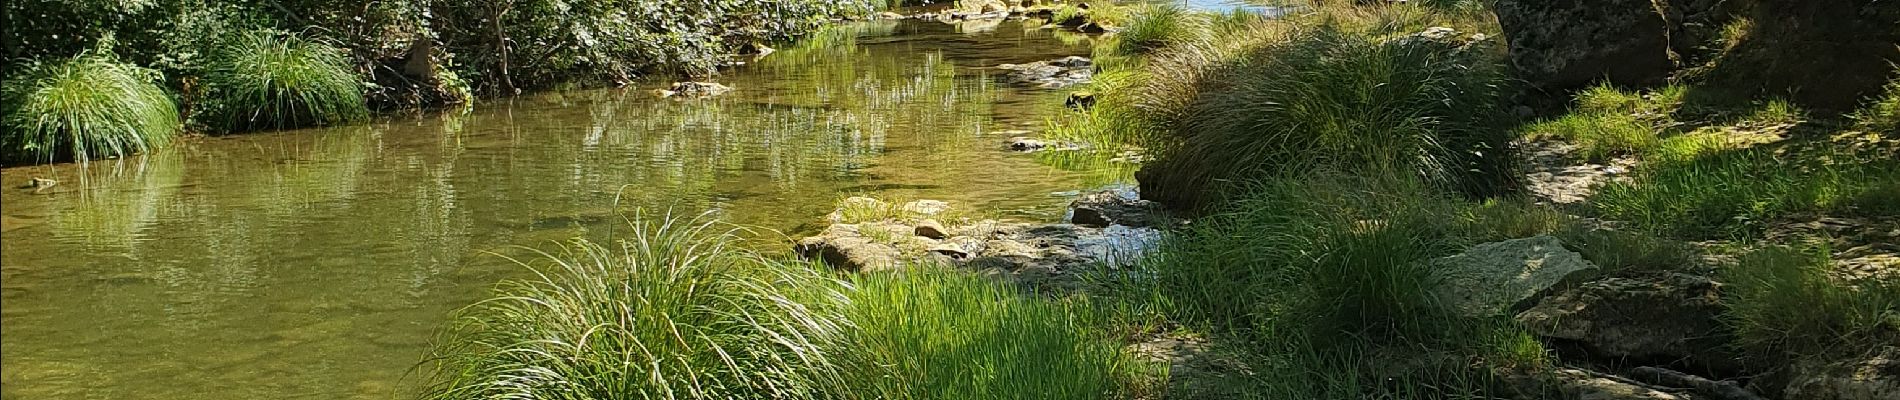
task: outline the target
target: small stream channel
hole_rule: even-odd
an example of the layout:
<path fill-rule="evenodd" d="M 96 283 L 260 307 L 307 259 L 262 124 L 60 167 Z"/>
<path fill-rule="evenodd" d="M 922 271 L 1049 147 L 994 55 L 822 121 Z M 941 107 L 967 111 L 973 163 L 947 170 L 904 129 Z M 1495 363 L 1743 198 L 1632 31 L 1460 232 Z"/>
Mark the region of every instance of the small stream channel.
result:
<path fill-rule="evenodd" d="M 527 273 L 502 256 L 529 256 L 521 246 L 552 249 L 559 240 L 577 237 L 605 238 L 618 223 L 615 206 L 688 214 L 711 210 L 726 221 L 795 234 L 813 232 L 838 199 L 851 195 L 941 199 L 997 217 L 1050 221 L 1061 218 L 1066 193 L 1125 181 L 1126 166 L 1007 152 L 1007 130 L 1039 128 L 1062 92 L 1002 85 L 990 66 L 1088 54 L 1090 38 L 1011 22 L 884 21 L 834 29 L 716 78 L 737 91 L 700 102 L 658 99 L 648 92 L 660 82 L 623 90 L 576 90 L 486 101 L 466 111 L 384 119 L 370 125 L 194 139 L 161 153 L 124 160 L 0 170 L 4 296 L 0 396 L 6 399 L 376 399 L 400 397 L 422 382 L 416 367 L 451 311 L 485 297 L 495 282 Z M 16 189 L 37 176 L 62 182 L 45 190 Z M 760 240 L 781 252 L 784 240 Z"/>

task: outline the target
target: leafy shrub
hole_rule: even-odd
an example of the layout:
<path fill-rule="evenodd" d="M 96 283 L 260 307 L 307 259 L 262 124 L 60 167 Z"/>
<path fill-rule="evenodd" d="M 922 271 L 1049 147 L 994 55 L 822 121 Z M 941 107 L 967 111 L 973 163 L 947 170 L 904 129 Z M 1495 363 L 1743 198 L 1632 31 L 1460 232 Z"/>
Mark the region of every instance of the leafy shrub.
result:
<path fill-rule="evenodd" d="M 581 399 L 653 398 L 716 399 L 745 398 L 800 399 L 845 392 L 833 353 L 849 325 L 838 311 L 844 300 L 835 282 L 808 265 L 775 261 L 735 246 L 733 232 L 715 232 L 712 223 L 695 220 L 635 221 L 632 239 L 617 248 L 577 241 L 561 256 L 548 255 L 548 269 L 536 271 L 538 278 L 503 282 L 496 297 L 464 310 L 436 353 L 438 380 L 426 397 L 442 399 L 499 398 Z"/>
<path fill-rule="evenodd" d="M 861 385 L 862 398 L 915 399 L 1102 399 L 1124 390 L 1123 383 L 1135 365 L 1121 351 L 1121 345 L 1093 328 L 1085 306 L 1074 306 L 1025 295 L 1016 288 L 965 272 L 920 268 L 902 274 L 857 276 L 849 316 L 857 328 L 852 347 L 858 360 L 851 380 Z"/>
<path fill-rule="evenodd" d="M 352 71 L 347 57 L 341 50 L 297 36 L 267 31 L 255 31 L 240 36 L 220 49 L 205 77 L 206 113 L 217 128 L 227 131 L 240 131 L 264 128 L 289 128 L 355 122 L 365 119 L 368 113 L 362 85 Z"/>
<path fill-rule="evenodd" d="M 158 84 L 159 74 L 155 71 L 120 62 L 104 52 L 91 52 L 21 72 L 6 80 L 0 93 L 7 107 L 4 118 L 5 132 L 0 138 L 7 159 L 48 161 L 68 156 L 77 161 L 131 155 L 165 145 L 180 128 L 178 110 L 172 100 Z"/>
<path fill-rule="evenodd" d="M 1231 50 L 1217 38 L 1208 49 L 1191 49 L 1162 55 L 1150 62 L 1148 85 L 1137 90 L 1153 97 L 1138 106 L 1163 126 L 1155 159 L 1138 174 L 1146 197 L 1186 208 L 1202 208 L 1232 193 L 1236 183 L 1277 171 L 1308 169 L 1316 165 L 1400 171 L 1421 176 L 1443 187 L 1479 192 L 1509 186 L 1508 137 L 1495 127 L 1500 77 L 1495 55 L 1478 48 L 1462 48 L 1434 40 L 1385 39 L 1324 24 L 1314 28 L 1292 27 L 1246 32 L 1254 44 Z"/>

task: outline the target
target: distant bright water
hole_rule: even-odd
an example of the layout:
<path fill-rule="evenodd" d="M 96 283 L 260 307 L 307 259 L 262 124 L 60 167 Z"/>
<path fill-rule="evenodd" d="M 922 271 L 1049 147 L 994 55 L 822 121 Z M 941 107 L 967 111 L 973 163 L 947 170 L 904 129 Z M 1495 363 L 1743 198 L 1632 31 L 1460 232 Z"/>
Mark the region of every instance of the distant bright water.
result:
<path fill-rule="evenodd" d="M 738 91 L 710 101 L 658 100 L 648 93 L 658 83 L 635 89 L 571 91 L 487 101 L 466 112 L 388 119 L 371 125 L 187 140 L 170 151 L 130 160 L 0 170 L 0 253 L 0 319 L 0 399 L 383 399 L 403 397 L 422 381 L 411 373 L 451 311 L 484 297 L 496 282 L 525 272 L 496 254 L 525 256 L 519 246 L 549 248 L 551 242 L 584 235 L 599 238 L 615 227 L 615 199 L 626 209 L 716 210 L 727 221 L 791 232 L 811 231 L 838 199 L 852 194 L 949 200 L 958 206 L 1024 219 L 1058 219 L 1066 199 L 1050 194 L 1109 184 L 1127 176 L 1086 160 L 1044 159 L 1003 151 L 1004 129 L 1034 129 L 1063 93 L 1002 86 L 988 66 L 1088 54 L 1088 39 L 1010 23 L 883 22 L 833 32 L 717 78 Z M 35 176 L 63 182 L 39 194 L 17 188 Z"/>

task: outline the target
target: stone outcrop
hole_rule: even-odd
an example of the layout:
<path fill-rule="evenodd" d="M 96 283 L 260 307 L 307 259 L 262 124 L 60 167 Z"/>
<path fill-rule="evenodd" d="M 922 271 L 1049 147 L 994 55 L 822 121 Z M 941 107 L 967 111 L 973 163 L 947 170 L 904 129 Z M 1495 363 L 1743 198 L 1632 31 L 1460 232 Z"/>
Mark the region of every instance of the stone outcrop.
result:
<path fill-rule="evenodd" d="M 1044 88 L 1059 88 L 1072 86 L 1089 82 L 1093 76 L 1093 61 L 1084 57 L 1072 56 L 1055 60 L 1041 61 L 1024 64 L 1004 64 L 996 67 L 1009 71 L 1005 79 L 1010 83 L 1031 85 Z"/>
<path fill-rule="evenodd" d="M 1620 84 L 1646 84 L 1660 82 L 1675 68 L 1670 45 L 1671 23 L 1652 0 L 1548 1 L 1530 0 L 1500 0 L 1495 6 L 1499 22 L 1508 42 L 1510 57 L 1520 74 L 1534 85 L 1548 89 L 1566 89 L 1580 87 L 1605 78 Z"/>
<path fill-rule="evenodd" d="M 1079 284 L 1077 273 L 1089 267 L 1123 265 L 1160 239 L 1158 229 L 1115 225 L 1091 227 L 1068 224 L 1037 224 L 984 220 L 949 226 L 932 219 L 898 219 L 832 224 L 819 234 L 798 240 L 794 245 L 795 252 L 808 259 L 820 260 L 836 268 L 857 272 L 892 271 L 923 263 L 940 263 L 1002 275 L 1034 287 L 1069 288 Z M 1129 221 L 1144 221 L 1156 218 L 1123 213 L 1116 215 Z M 856 198 L 844 202 L 868 203 L 874 199 Z M 942 202 L 920 201 L 910 205 L 926 205 Z M 872 206 L 876 204 L 858 204 L 853 207 Z"/>
<path fill-rule="evenodd" d="M 1784 392 L 1783 398 L 1794 399 L 1873 400 L 1888 400 L 1900 398 L 1900 346 L 1888 345 L 1879 348 L 1862 357 L 1855 359 L 1819 365 L 1808 365 L 1795 368 L 1795 376 Z"/>
<path fill-rule="evenodd" d="M 1740 368 L 1740 360 L 1725 349 L 1727 334 L 1719 318 L 1724 309 L 1721 302 L 1719 284 L 1703 277 L 1677 273 L 1670 273 L 1636 278 L 1610 278 L 1589 282 L 1542 300 L 1536 306 L 1517 315 L 1516 319 L 1531 332 L 1541 337 L 1574 341 L 1599 358 L 1666 364 L 1688 363 L 1705 370 L 1732 371 Z"/>
<path fill-rule="evenodd" d="M 1071 202 L 1068 220 L 1073 224 L 1090 227 L 1107 227 L 1113 225 L 1122 225 L 1132 227 L 1148 227 L 1165 228 L 1170 227 L 1173 223 L 1160 204 L 1151 201 L 1138 199 L 1132 192 L 1122 191 L 1102 191 L 1083 195 Z"/>
<path fill-rule="evenodd" d="M 1625 378 L 1579 369 L 1562 368 L 1546 372 L 1509 374 L 1500 378 L 1507 390 L 1515 394 L 1510 398 L 1521 399 L 1556 400 L 1700 400 L 1705 398 L 1695 396 L 1686 390 L 1678 390 L 1651 386 Z"/>
<path fill-rule="evenodd" d="M 1566 249 L 1559 239 L 1547 235 L 1478 245 L 1461 254 L 1432 260 L 1432 271 L 1441 280 L 1439 297 L 1455 312 L 1468 317 L 1488 317 L 1502 315 L 1529 306 L 1541 296 L 1581 281 L 1596 273 L 1599 268 L 1585 260 L 1577 253 Z"/>

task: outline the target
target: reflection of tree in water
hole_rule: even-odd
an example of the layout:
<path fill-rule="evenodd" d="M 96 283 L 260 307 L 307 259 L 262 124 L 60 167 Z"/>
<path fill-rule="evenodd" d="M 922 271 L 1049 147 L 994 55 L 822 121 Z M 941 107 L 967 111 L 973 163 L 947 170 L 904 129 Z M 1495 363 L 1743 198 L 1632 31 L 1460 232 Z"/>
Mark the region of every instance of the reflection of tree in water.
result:
<path fill-rule="evenodd" d="M 229 171 L 233 167 L 227 165 L 222 172 L 244 177 L 252 183 L 234 185 L 233 189 L 245 191 L 252 204 L 264 207 L 272 217 L 293 217 L 320 204 L 349 201 L 354 197 L 364 170 L 372 154 L 378 132 L 374 125 L 336 128 L 317 135 L 301 135 L 256 147 L 257 157 L 273 161 L 259 171 Z"/>

